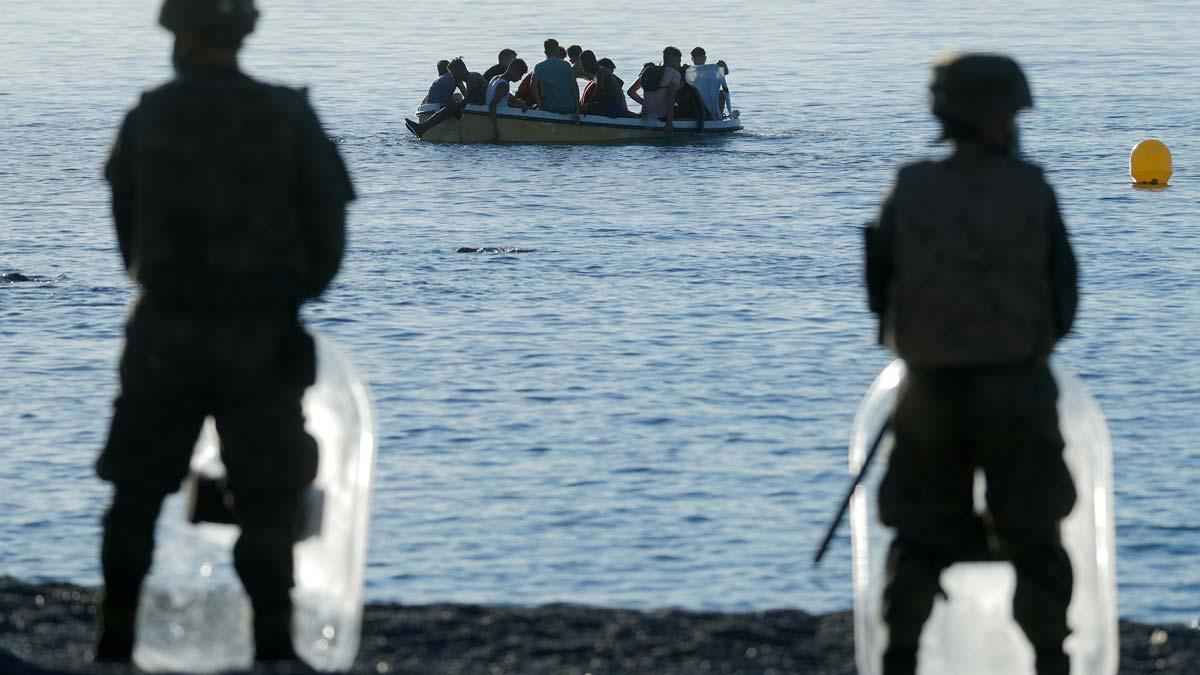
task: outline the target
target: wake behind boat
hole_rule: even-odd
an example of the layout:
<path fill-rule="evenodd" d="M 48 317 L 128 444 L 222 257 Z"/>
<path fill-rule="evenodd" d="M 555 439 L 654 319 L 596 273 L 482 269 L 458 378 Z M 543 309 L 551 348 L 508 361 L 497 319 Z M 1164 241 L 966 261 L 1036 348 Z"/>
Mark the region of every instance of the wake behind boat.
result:
<path fill-rule="evenodd" d="M 496 112 L 502 143 L 569 143 L 573 144 L 614 143 L 664 139 L 665 122 L 634 117 L 618 118 L 596 115 L 581 115 L 577 125 L 570 115 L 534 110 L 525 111 L 505 105 L 498 108 Z M 437 143 L 492 143 L 492 127 L 488 107 L 480 105 L 465 105 L 460 118 L 451 117 L 432 127 L 419 136 L 420 140 Z M 743 128 L 739 117 L 720 120 L 706 120 L 701 131 L 699 123 L 693 120 L 675 120 L 673 135 L 677 137 L 703 136 L 708 137 L 730 134 Z M 417 109 L 419 122 L 428 121 L 441 107 L 434 104 L 424 104 Z"/>

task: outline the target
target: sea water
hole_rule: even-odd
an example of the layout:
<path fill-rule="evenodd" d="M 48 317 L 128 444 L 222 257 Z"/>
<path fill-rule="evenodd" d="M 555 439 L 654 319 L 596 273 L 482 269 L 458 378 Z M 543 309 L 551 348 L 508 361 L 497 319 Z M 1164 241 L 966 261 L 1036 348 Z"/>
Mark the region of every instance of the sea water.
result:
<path fill-rule="evenodd" d="M 845 449 L 855 406 L 889 356 L 876 345 L 862 285 L 860 225 L 874 215 L 899 163 L 940 152 L 924 98 L 930 62 L 952 48 L 1001 50 L 1019 57 L 1032 82 L 1037 107 L 1022 116 L 1024 149 L 1056 187 L 1080 262 L 1083 298 L 1076 327 L 1058 357 L 1085 380 L 1108 416 L 1114 441 L 1120 614 L 1147 621 L 1190 621 L 1200 616 L 1200 499 L 1193 486 L 1200 481 L 1200 263 L 1196 107 L 1200 100 L 1200 15 L 1192 2 L 1094 3 L 1080 9 L 1030 1 L 970 6 L 949 2 L 598 4 L 260 0 L 264 18 L 243 55 L 248 71 L 310 90 L 310 96 L 352 170 L 360 197 L 350 211 L 350 246 L 343 271 L 325 297 L 304 310 L 308 321 L 349 349 L 376 396 L 381 439 L 365 591 L 369 600 L 534 603 L 564 601 L 635 607 L 843 609 L 851 605 L 850 550 L 845 529 L 820 570 L 807 562 L 846 483 Z M 158 0 L 105 0 L 68 10 L 46 3 L 6 3 L 0 25 L 0 271 L 47 277 L 48 283 L 0 284 L 0 438 L 0 573 L 98 583 L 98 518 L 110 494 L 91 468 L 106 434 L 124 318 L 134 291 L 120 269 L 100 169 L 124 110 L 169 73 L 169 37 L 154 25 Z M 594 148 L 432 146 L 415 142 L 402 126 L 433 78 L 435 61 L 461 55 L 480 72 L 507 46 L 534 65 L 546 36 L 611 57 L 626 84 L 668 44 L 723 59 L 746 132 L 722 141 Z M 1160 137 L 1176 154 L 1176 178 L 1165 192 L 1133 191 L 1124 174 L 1134 142 Z M 455 254 L 457 247 L 533 248 L 523 254 Z"/>

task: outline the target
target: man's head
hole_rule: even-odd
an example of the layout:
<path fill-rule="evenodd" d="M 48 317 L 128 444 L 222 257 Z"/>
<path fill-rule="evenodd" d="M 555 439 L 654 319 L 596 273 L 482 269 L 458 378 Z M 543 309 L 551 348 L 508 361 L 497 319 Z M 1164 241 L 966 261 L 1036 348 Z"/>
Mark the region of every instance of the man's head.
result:
<path fill-rule="evenodd" d="M 465 83 L 469 76 L 469 72 L 462 57 L 457 57 L 449 62 L 448 66 L 448 70 L 456 81 Z"/>
<path fill-rule="evenodd" d="M 598 62 L 594 54 L 591 50 L 585 50 L 580 53 L 578 59 L 585 73 L 591 75 L 595 75 L 598 71 Z"/>
<path fill-rule="evenodd" d="M 706 63 L 706 51 L 701 47 L 696 46 L 691 52 L 692 63 L 695 65 L 702 65 Z"/>
<path fill-rule="evenodd" d="M 672 46 L 668 46 L 663 51 L 663 65 L 677 68 L 681 66 L 682 54 L 680 50 Z"/>
<path fill-rule="evenodd" d="M 165 0 L 160 11 L 159 24 L 176 35 L 171 58 L 175 69 L 179 74 L 199 64 L 209 64 L 237 67 L 237 53 L 245 37 L 254 31 L 259 15 L 252 0 Z"/>
<path fill-rule="evenodd" d="M 598 60 L 598 66 L 605 68 L 612 72 L 615 72 L 615 65 L 613 61 L 606 57 Z"/>
<path fill-rule="evenodd" d="M 448 71 L 449 61 L 444 59 L 437 62 L 437 71 L 439 77 L 444 76 Z"/>
<path fill-rule="evenodd" d="M 572 45 L 567 48 L 567 57 L 572 64 L 578 63 L 581 57 L 583 50 L 581 46 L 577 45 Z"/>
<path fill-rule="evenodd" d="M 507 69 L 511 62 L 517 57 L 517 52 L 511 49 L 505 48 L 498 53 L 498 64 Z"/>
<path fill-rule="evenodd" d="M 177 39 L 183 38 L 198 43 L 207 43 L 213 46 L 236 49 L 240 47 L 245 37 L 254 31 L 259 15 L 253 0 L 165 0 L 160 11 L 159 24 L 176 35 Z"/>
<path fill-rule="evenodd" d="M 930 102 L 932 113 L 942 122 L 943 138 L 960 142 L 965 141 L 978 142 L 995 149 L 1014 150 L 1017 140 L 1015 118 L 1020 110 L 1033 105 L 1032 95 L 1027 81 L 1019 65 L 1008 56 L 989 54 L 966 54 L 948 57 L 935 64 L 930 87 Z"/>
<path fill-rule="evenodd" d="M 519 81 L 528 71 L 528 67 L 525 61 L 519 58 L 513 58 L 510 62 L 504 75 L 505 79 L 511 82 Z"/>
<path fill-rule="evenodd" d="M 544 41 L 544 53 L 549 58 L 558 58 L 560 47 L 556 39 L 551 38 Z"/>
<path fill-rule="evenodd" d="M 566 49 L 560 46 L 559 48 L 558 57 L 561 60 L 565 60 L 569 57 Z"/>

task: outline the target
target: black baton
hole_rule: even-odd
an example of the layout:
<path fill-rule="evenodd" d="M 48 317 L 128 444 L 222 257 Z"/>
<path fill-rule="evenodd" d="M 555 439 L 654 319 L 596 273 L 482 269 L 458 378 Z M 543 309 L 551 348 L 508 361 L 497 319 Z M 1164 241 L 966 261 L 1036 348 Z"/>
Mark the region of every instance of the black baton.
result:
<path fill-rule="evenodd" d="M 814 566 L 819 565 L 843 519 L 855 491 L 864 478 L 881 445 L 884 438 L 891 428 L 891 420 L 890 415 L 875 437 L 864 461 L 859 471 L 850 484 L 846 492 L 836 516 L 830 525 L 819 548 L 816 553 L 813 562 Z"/>

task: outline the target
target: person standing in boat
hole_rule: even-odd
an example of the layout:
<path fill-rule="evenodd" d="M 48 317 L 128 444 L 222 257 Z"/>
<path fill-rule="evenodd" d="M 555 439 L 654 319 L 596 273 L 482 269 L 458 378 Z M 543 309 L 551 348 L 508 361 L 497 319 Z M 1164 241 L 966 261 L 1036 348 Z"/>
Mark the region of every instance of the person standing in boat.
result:
<path fill-rule="evenodd" d="M 572 69 L 568 62 L 559 57 L 560 52 L 566 54 L 555 39 L 548 39 L 543 43 L 546 59 L 537 65 L 534 70 L 531 89 L 534 100 L 540 110 L 553 113 L 571 115 L 574 122 L 579 123 L 579 103 L 580 95 L 578 85 Z"/>
<path fill-rule="evenodd" d="M 582 51 L 580 62 L 591 80 L 585 89 L 584 97 L 581 102 L 583 114 L 604 116 L 613 118 L 628 117 L 638 117 L 628 111 L 625 97 L 623 81 L 613 73 L 611 60 L 606 59 L 597 61 L 592 51 Z"/>
<path fill-rule="evenodd" d="M 499 51 L 498 59 L 498 63 L 489 68 L 483 75 L 484 79 L 490 84 L 495 77 L 502 75 L 507 71 L 510 64 L 517 56 L 517 51 L 508 48 Z"/>
<path fill-rule="evenodd" d="M 489 84 L 486 99 L 493 132 L 492 137 L 492 142 L 499 142 L 501 138 L 498 123 L 497 111 L 500 106 L 511 106 L 526 111 L 529 107 L 528 103 L 510 94 L 510 83 L 520 80 L 528 71 L 528 65 L 521 59 L 513 59 L 505 73 L 493 78 Z"/>
<path fill-rule="evenodd" d="M 683 84 L 681 69 L 682 53 L 676 47 L 668 46 L 663 50 L 663 65 L 648 64 L 628 91 L 629 96 L 642 105 L 642 117 L 651 120 L 661 120 L 665 122 L 664 133 L 669 135 L 673 132 L 677 95 Z M 644 91 L 644 97 L 637 94 L 639 90 Z"/>
<path fill-rule="evenodd" d="M 1025 77 L 1015 61 L 1000 55 L 967 54 L 936 64 L 930 89 L 933 112 L 955 149 L 947 158 L 903 166 L 877 220 L 866 228 L 866 276 L 870 309 L 879 316 L 880 340 L 904 360 L 908 369 L 891 420 L 895 443 L 878 495 L 881 521 L 896 531 L 888 556 L 882 612 L 890 633 L 882 664 L 884 675 L 914 675 L 922 629 L 933 608 L 942 571 L 957 561 L 991 555 L 1011 562 L 1017 576 L 1012 613 L 1034 649 L 1037 675 L 1068 675 L 1071 669 L 1062 644 L 1070 632 L 1067 615 L 1074 574 L 1060 535 L 1061 522 L 1072 510 L 1076 492 L 1064 458 L 1056 404 L 1058 390 L 1047 361 L 1056 343 L 1070 331 L 1077 306 L 1077 268 L 1055 195 L 1040 168 L 1020 158 L 1016 114 L 1034 103 Z M 977 469 L 984 471 L 987 514 L 976 514 L 972 494 Z M 957 672 L 970 672 L 969 664 L 957 664 Z"/>

